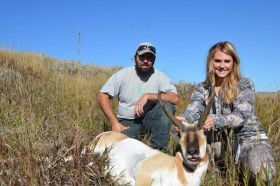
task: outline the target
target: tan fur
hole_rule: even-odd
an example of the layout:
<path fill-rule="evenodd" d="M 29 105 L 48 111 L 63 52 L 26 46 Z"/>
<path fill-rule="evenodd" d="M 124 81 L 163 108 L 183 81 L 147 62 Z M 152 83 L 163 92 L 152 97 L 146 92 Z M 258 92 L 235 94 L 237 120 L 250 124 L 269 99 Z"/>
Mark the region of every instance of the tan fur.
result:
<path fill-rule="evenodd" d="M 156 172 L 163 169 L 166 169 L 171 172 L 177 171 L 177 175 L 178 179 L 182 184 L 183 185 L 187 185 L 187 182 L 184 174 L 184 170 L 182 162 L 182 157 L 181 159 L 180 153 L 177 153 L 175 157 L 170 156 L 163 153 L 159 153 L 144 161 L 138 169 L 136 176 L 136 186 L 144 186 L 151 185 L 152 181 L 151 175 L 152 175 Z"/>
<path fill-rule="evenodd" d="M 161 152 L 150 149 L 151 150 L 146 149 L 148 153 L 145 153 L 148 157 L 137 164 L 136 163 L 134 177 L 135 175 L 135 186 L 149 186 L 156 183 L 158 185 L 160 180 L 169 180 L 168 177 L 177 180 L 175 185 L 185 185 L 183 186 L 192 185 L 198 185 L 193 183 L 193 176 L 198 180 L 197 173 L 187 173 L 183 165 L 183 158 L 181 153 L 177 152 L 175 156 L 170 156 Z M 93 147 L 95 152 L 102 152 L 102 149 L 113 147 L 114 149 L 118 147 L 119 144 L 128 142 L 130 138 L 120 133 L 109 131 L 101 134 L 97 136 L 94 140 L 96 145 Z M 200 163 L 198 163 L 198 167 L 202 166 L 207 168 L 208 162 L 208 157 L 207 152 Z M 205 143 L 205 138 L 203 138 L 203 132 L 201 138 L 199 134 L 199 143 Z M 181 145 L 184 146 L 185 142 L 184 138 L 185 134 L 181 135 Z M 135 145 L 138 146 L 140 142 L 135 139 Z M 127 147 L 133 150 L 133 143 L 131 147 Z M 115 157 L 117 151 L 113 152 Z M 122 159 L 124 163 L 127 159 Z M 125 151 L 121 151 L 120 153 L 125 153 Z M 153 155 L 149 156 L 152 152 Z M 125 150 L 126 148 L 122 149 Z M 196 183 L 197 181 L 194 181 Z"/>
<path fill-rule="evenodd" d="M 195 133 L 194 132 L 190 132 L 189 136 L 189 140 L 192 141 L 194 141 Z"/>
<path fill-rule="evenodd" d="M 209 161 L 209 152 L 207 148 L 207 152 L 205 156 L 202 160 L 201 162 L 205 162 Z"/>
<path fill-rule="evenodd" d="M 177 152 L 175 156 L 175 162 L 177 169 L 177 176 L 178 178 L 182 183 L 187 185 L 187 182 L 185 177 L 184 174 L 183 162 L 181 157 L 180 153 Z"/>
<path fill-rule="evenodd" d="M 175 169 L 174 159 L 175 158 L 162 153 L 159 153 L 155 155 L 144 161 L 138 169 L 138 170 L 136 174 L 136 186 L 144 186 L 151 185 L 152 182 L 151 175 L 157 171 L 162 169 L 164 168 L 169 170 L 172 171 Z"/>
<path fill-rule="evenodd" d="M 197 132 L 201 135 L 198 135 L 200 145 L 201 144 L 205 143 L 206 138 L 204 136 L 203 131 L 199 131 Z"/>
<path fill-rule="evenodd" d="M 118 142 L 122 141 L 124 139 L 128 138 L 127 136 L 121 133 L 112 131 L 107 131 L 109 132 L 104 132 L 98 135 L 94 140 L 92 144 L 90 144 L 89 149 L 92 150 L 95 148 L 97 149 L 102 148 L 110 147 Z"/>

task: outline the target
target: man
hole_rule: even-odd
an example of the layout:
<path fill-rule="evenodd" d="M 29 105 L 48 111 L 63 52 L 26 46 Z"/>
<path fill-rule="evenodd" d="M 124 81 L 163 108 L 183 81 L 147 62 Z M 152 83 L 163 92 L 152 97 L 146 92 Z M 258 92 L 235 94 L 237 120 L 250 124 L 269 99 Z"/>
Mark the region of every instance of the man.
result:
<path fill-rule="evenodd" d="M 166 108 L 171 112 L 175 113 L 175 105 L 178 101 L 178 97 L 176 89 L 174 85 L 172 85 L 168 77 L 160 71 L 153 68 L 156 56 L 156 49 L 150 42 L 144 42 L 139 45 L 134 56 L 135 62 L 135 66 L 125 68 L 112 75 L 102 88 L 100 91 L 98 100 L 102 110 L 109 120 L 112 126 L 112 130 L 115 131 L 121 132 L 126 135 L 133 138 L 137 138 L 142 134 L 149 133 L 151 134 L 150 147 L 158 149 L 162 149 L 167 145 L 169 132 L 171 123 L 162 110 L 159 104 L 157 104 L 157 95 L 159 91 L 164 92 L 161 96 Z M 114 114 L 111 104 L 110 99 L 117 96 L 119 100 L 117 118 Z"/>

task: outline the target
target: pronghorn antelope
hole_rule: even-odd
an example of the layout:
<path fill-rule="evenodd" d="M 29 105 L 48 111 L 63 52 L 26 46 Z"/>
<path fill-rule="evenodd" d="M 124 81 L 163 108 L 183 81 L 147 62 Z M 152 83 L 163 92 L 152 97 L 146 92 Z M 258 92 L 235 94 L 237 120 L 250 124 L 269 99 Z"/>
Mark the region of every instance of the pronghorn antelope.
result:
<path fill-rule="evenodd" d="M 201 180 L 207 169 L 209 163 L 206 138 L 202 126 L 210 110 L 214 95 L 214 91 L 213 90 L 211 96 L 205 110 L 197 124 L 190 124 L 186 122 L 181 122 L 165 109 L 159 94 L 159 102 L 168 117 L 180 130 L 181 136 L 179 142 L 181 149 L 175 156 L 170 156 L 159 151 L 151 148 L 138 140 L 127 137 L 123 134 L 111 131 L 102 133 L 95 138 L 96 143 L 92 145 L 88 148 L 93 149 L 94 153 L 98 153 L 102 154 L 106 148 L 111 148 L 109 151 L 109 158 L 110 162 L 108 170 L 110 171 L 111 175 L 119 177 L 120 184 L 124 184 L 129 183 L 130 185 L 143 186 L 157 185 L 164 186 L 191 186 L 200 185 Z"/>

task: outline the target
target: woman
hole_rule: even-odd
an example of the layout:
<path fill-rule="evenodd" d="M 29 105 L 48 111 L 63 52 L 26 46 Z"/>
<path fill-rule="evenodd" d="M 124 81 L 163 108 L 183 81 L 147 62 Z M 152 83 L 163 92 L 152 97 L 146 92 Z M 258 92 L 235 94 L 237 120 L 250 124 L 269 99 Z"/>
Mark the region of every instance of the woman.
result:
<path fill-rule="evenodd" d="M 215 152 L 216 158 L 221 158 L 221 152 L 224 152 L 224 148 L 228 146 L 228 141 L 232 142 L 230 147 L 238 162 L 242 168 L 246 168 L 254 175 L 258 175 L 263 169 L 267 174 L 261 177 L 266 181 L 272 180 L 276 173 L 276 168 L 272 148 L 268 143 L 266 134 L 257 119 L 253 103 L 255 98 L 255 90 L 252 81 L 246 78 L 241 77 L 240 72 L 240 60 L 234 47 L 231 43 L 227 42 L 220 42 L 211 47 L 207 59 L 207 72 L 205 81 L 195 86 L 190 103 L 180 117 L 176 117 L 182 121 L 185 120 L 192 123 L 198 120 L 205 107 L 211 84 L 215 85 L 215 99 L 211 113 L 203 126 L 206 132 L 208 143 L 210 143 Z"/>

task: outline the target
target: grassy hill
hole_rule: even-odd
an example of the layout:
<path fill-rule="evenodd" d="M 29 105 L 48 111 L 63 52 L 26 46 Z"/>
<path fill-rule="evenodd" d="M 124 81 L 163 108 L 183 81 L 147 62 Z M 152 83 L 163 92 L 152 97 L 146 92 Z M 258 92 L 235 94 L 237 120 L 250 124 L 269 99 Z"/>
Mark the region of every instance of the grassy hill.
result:
<path fill-rule="evenodd" d="M 0 185 L 116 185 L 110 176 L 103 173 L 104 166 L 107 162 L 106 156 L 97 158 L 89 154 L 83 157 L 79 156 L 82 147 L 87 144 L 99 133 L 105 130 L 107 121 L 100 109 L 97 102 L 97 95 L 101 87 L 112 73 L 118 71 L 120 67 L 105 68 L 93 65 L 85 65 L 72 61 L 60 61 L 42 54 L 23 53 L 0 50 Z M 280 155 L 279 141 L 280 131 L 279 127 L 280 121 L 280 95 L 267 96 L 257 95 L 256 108 L 260 120 L 266 130 L 276 155 L 278 170 L 280 165 L 279 159 Z M 230 167 L 226 177 L 218 176 L 210 171 L 205 178 L 204 185 L 219 185 L 223 184 L 232 185 L 237 184 L 235 173 Z M 192 85 L 182 82 L 177 85 L 180 98 L 177 108 L 178 113 L 182 112 L 187 104 L 192 90 Z M 65 162 L 63 158 L 73 154 L 74 162 Z M 92 167 L 86 166 L 89 161 L 95 162 Z M 169 145 L 170 149 L 168 153 L 172 154 L 172 140 Z M 278 184 L 280 179 L 279 174 L 277 178 Z"/>

